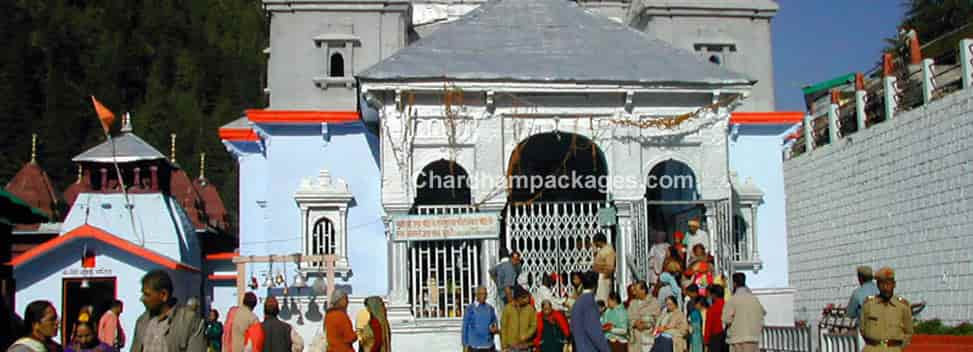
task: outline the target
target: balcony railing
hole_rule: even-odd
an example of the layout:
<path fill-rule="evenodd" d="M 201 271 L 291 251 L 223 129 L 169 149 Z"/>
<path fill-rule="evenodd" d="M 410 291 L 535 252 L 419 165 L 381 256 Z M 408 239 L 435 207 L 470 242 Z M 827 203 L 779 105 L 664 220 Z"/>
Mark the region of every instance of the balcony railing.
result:
<path fill-rule="evenodd" d="M 806 117 L 800 132 L 789 138 L 793 140 L 784 157 L 793 158 L 812 151 L 817 147 L 833 143 L 840 139 L 892 118 L 896 115 L 925 105 L 961 90 L 973 88 L 973 39 L 962 39 L 955 50 L 946 52 L 934 58 L 927 58 L 911 64 L 887 55 L 881 68 L 877 68 L 866 74 L 860 74 L 853 91 L 854 99 L 849 99 L 848 90 L 833 89 L 831 105 L 826 111 L 818 111 Z M 880 79 L 865 79 L 881 75 Z"/>

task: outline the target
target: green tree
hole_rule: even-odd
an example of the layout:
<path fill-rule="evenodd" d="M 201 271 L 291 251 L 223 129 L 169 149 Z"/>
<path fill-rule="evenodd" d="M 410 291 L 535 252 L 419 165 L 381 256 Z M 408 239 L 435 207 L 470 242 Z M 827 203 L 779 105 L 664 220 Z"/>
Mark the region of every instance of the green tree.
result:
<path fill-rule="evenodd" d="M 242 110 L 266 105 L 260 79 L 267 61 L 261 50 L 267 46 L 267 26 L 260 0 L 224 0 L 208 1 L 186 0 L 49 0 L 45 1 L 9 0 L 0 2 L 0 34 L 5 40 L 5 50 L 0 53 L 0 139 L 0 180 L 4 185 L 29 157 L 30 133 L 38 133 L 40 138 L 38 157 L 59 191 L 74 181 L 76 170 L 69 159 L 75 155 L 103 141 L 104 137 L 91 106 L 89 96 L 95 95 L 117 114 L 132 112 L 134 132 L 168 155 L 169 134 L 179 134 L 177 157 L 180 165 L 192 176 L 199 175 L 198 155 L 207 153 L 207 178 L 219 188 L 232 218 L 237 208 L 236 164 L 218 140 L 218 127 L 239 117 Z"/>

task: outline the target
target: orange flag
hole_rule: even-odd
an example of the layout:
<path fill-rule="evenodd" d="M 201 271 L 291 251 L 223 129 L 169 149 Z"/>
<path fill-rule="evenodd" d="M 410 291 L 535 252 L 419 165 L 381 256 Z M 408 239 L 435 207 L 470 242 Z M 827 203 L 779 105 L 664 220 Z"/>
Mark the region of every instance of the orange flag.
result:
<path fill-rule="evenodd" d="M 106 134 L 109 133 L 111 125 L 113 124 L 115 117 L 114 113 L 112 112 L 98 101 L 94 96 L 91 96 L 92 101 L 97 114 L 99 119 Z"/>

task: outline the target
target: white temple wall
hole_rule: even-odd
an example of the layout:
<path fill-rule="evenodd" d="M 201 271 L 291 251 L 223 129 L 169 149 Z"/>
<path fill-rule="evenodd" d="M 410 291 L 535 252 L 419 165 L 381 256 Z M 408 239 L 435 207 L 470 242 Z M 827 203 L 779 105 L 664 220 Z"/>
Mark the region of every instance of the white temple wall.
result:
<path fill-rule="evenodd" d="M 625 109 L 625 95 L 620 93 L 558 93 L 561 95 L 516 94 L 516 102 L 507 95 L 496 94 L 492 114 L 485 104 L 485 94 L 481 92 L 465 92 L 463 105 L 455 104 L 451 107 L 457 111 L 454 145 L 450 146 L 443 110 L 443 97 L 426 93 L 418 93 L 410 99 L 409 93 L 402 93 L 397 104 L 393 92 L 383 93 L 382 120 L 382 140 L 383 204 L 406 208 L 411 205 L 416 193 L 416 180 L 423 168 L 432 162 L 442 159 L 457 161 L 473 179 L 502 181 L 512 154 L 519 143 L 534 135 L 553 132 L 574 133 L 595 141 L 604 155 L 612 177 L 627 177 L 636 180 L 636 184 L 616 183 L 611 190 L 617 199 L 637 199 L 644 195 L 646 178 L 652 167 L 658 163 L 670 159 L 684 162 L 694 170 L 702 199 L 725 199 L 729 193 L 726 128 L 726 120 L 703 127 L 698 132 L 679 137 L 651 138 L 648 134 L 660 134 L 659 130 L 638 128 L 612 124 L 606 118 L 632 118 L 636 116 L 672 116 L 693 111 L 700 106 L 711 103 L 712 94 L 636 94 L 632 104 L 645 104 L 649 106 L 634 106 L 631 115 Z M 479 203 L 489 196 L 490 203 L 507 201 L 501 182 L 472 182 L 473 203 Z"/>

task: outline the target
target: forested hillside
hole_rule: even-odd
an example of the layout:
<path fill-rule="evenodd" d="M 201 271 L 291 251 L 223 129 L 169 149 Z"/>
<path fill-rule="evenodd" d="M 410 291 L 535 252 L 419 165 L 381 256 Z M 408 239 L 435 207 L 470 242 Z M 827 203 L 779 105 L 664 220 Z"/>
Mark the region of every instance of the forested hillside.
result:
<path fill-rule="evenodd" d="M 0 187 L 29 159 L 31 132 L 39 135 L 38 162 L 46 169 L 59 192 L 76 179 L 76 169 L 70 161 L 71 157 L 105 139 L 88 97 L 94 95 L 119 116 L 131 111 L 135 132 L 164 153 L 169 154 L 169 133 L 178 133 L 177 162 L 193 177 L 198 175 L 200 152 L 208 154 L 206 176 L 219 187 L 235 223 L 237 180 L 235 164 L 218 139 L 217 130 L 219 126 L 239 117 L 243 109 L 266 106 L 263 90 L 266 58 L 262 52 L 268 41 L 266 18 L 259 0 L 0 0 L 0 37 L 4 44 L 0 56 Z M 120 117 L 114 128 L 116 135 L 119 128 Z"/>

